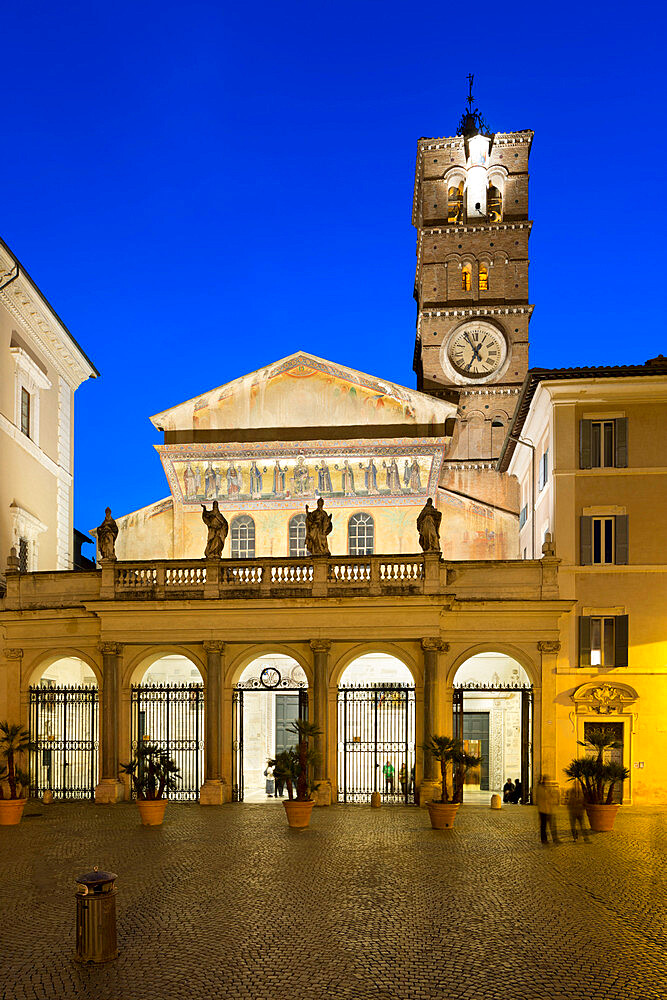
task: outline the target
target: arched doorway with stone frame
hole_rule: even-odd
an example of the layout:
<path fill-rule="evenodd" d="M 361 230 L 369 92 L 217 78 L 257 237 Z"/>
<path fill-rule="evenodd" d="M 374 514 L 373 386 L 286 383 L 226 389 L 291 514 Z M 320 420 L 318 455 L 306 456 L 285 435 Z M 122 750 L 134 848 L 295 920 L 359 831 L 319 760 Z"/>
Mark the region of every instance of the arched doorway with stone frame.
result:
<path fill-rule="evenodd" d="M 28 729 L 30 736 L 30 749 L 28 755 L 28 770 L 30 778 L 30 796 L 37 798 L 51 792 L 55 798 L 66 800 L 94 799 L 94 792 L 99 776 L 99 687 L 96 666 L 79 650 L 53 653 L 31 668 L 28 689 Z"/>
<path fill-rule="evenodd" d="M 340 674 L 337 689 L 337 730 L 336 777 L 338 801 L 344 803 L 368 803 L 373 793 L 379 793 L 383 802 L 397 804 L 415 803 L 416 783 L 416 694 L 414 668 L 400 655 L 370 649 L 352 656 Z"/>
<path fill-rule="evenodd" d="M 307 719 L 309 687 L 307 675 L 303 665 L 294 657 L 281 651 L 263 653 L 250 659 L 243 668 L 232 690 L 232 801 L 259 803 L 277 803 L 288 793 L 275 780 L 267 762 L 279 753 L 296 745 L 297 738 L 291 728 L 296 719 Z"/>
<path fill-rule="evenodd" d="M 178 801 L 197 801 L 204 778 L 205 731 L 204 680 L 199 664 L 189 655 L 179 650 L 154 650 L 131 665 L 129 689 L 129 717 L 130 753 L 134 753 L 139 744 L 146 743 L 157 746 L 174 760 L 179 769 L 175 790 L 169 793 L 169 798 Z"/>
<path fill-rule="evenodd" d="M 509 778 L 514 786 L 518 778 L 522 791 L 514 797 L 525 805 L 532 801 L 533 766 L 534 691 L 530 676 L 522 663 L 507 651 L 482 650 L 460 658 L 453 680 L 453 734 L 463 741 L 464 749 L 472 755 L 481 757 L 481 765 L 467 772 L 463 793 L 464 801 L 488 801 L 492 793 L 501 793 Z"/>

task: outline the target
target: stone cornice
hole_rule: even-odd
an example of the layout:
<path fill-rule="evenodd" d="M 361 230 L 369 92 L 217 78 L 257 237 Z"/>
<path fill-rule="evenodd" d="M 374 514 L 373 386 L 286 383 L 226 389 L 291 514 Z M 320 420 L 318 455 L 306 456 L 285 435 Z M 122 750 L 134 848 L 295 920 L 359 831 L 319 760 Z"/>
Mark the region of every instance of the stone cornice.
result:
<path fill-rule="evenodd" d="M 35 288 L 20 265 L 18 276 L 0 292 L 0 301 L 48 361 L 74 390 L 87 378 L 95 377 L 99 374 L 89 361 L 43 297 L 36 293 Z M 5 280 L 16 271 L 16 261 L 0 242 L 0 278 Z"/>
<path fill-rule="evenodd" d="M 422 310 L 420 314 L 420 320 L 424 318 L 443 317 L 447 318 L 454 317 L 477 317 L 485 315 L 520 315 L 527 314 L 530 318 L 535 306 L 531 304 L 513 306 L 509 305 L 497 306 L 488 306 L 477 304 L 469 307 L 446 308 Z"/>

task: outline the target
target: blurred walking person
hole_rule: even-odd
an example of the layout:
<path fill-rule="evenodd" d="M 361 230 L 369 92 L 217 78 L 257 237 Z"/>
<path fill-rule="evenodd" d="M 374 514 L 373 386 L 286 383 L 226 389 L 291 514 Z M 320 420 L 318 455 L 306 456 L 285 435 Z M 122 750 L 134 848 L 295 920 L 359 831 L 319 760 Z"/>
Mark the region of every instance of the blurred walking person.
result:
<path fill-rule="evenodd" d="M 548 843 L 547 826 L 550 832 L 553 844 L 559 844 L 555 811 L 558 801 L 558 790 L 552 783 L 548 774 L 542 774 L 539 780 L 536 792 L 536 803 L 539 815 L 540 829 L 540 839 L 542 843 Z"/>
<path fill-rule="evenodd" d="M 567 804 L 571 831 L 574 843 L 578 841 L 578 835 L 577 824 L 586 843 L 590 842 L 589 831 L 584 821 L 585 812 L 583 791 L 578 781 L 575 782 L 568 795 Z"/>

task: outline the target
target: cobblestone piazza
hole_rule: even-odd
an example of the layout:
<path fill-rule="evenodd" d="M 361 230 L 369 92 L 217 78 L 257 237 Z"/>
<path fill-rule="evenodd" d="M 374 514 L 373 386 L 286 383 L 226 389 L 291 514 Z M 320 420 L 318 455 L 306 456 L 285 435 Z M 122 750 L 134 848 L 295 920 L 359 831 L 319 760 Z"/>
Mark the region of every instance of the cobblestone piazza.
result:
<path fill-rule="evenodd" d="M 667 995 L 665 895 L 667 829 L 662 809 L 620 809 L 615 831 L 573 845 L 561 816 L 561 846 L 540 846 L 534 808 L 506 807 L 498 813 L 481 806 L 464 806 L 453 831 L 432 832 L 426 813 L 415 808 L 335 807 L 315 810 L 310 831 L 289 831 L 280 805 L 241 805 L 216 808 L 170 804 L 162 828 L 141 828 L 135 806 L 29 805 L 21 827 L 0 829 L 2 1000 L 157 1000 L 213 1000 L 325 1000 L 428 1000 L 514 998 L 565 1000 L 660 997 Z M 96 866 L 118 873 L 118 959 L 110 964 L 79 966 L 74 961 L 75 876 Z"/>

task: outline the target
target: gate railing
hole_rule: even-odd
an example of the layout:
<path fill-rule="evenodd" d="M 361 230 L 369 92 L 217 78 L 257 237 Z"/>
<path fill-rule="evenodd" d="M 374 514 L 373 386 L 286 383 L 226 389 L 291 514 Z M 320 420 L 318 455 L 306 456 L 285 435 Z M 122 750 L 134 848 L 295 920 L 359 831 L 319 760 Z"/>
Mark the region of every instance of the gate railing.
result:
<path fill-rule="evenodd" d="M 38 797 L 48 790 L 52 791 L 55 797 L 65 799 L 94 799 L 94 790 L 98 780 L 99 728 L 99 695 L 97 687 L 91 685 L 69 686 L 39 686 L 29 688 L 29 730 L 31 743 L 29 754 L 30 796 Z"/>
<path fill-rule="evenodd" d="M 153 744 L 165 750 L 181 770 L 176 789 L 169 793 L 169 798 L 182 801 L 197 801 L 204 774 L 204 689 L 202 684 L 158 684 L 154 685 L 133 685 L 131 691 L 131 743 L 133 752 L 141 741 Z"/>
<path fill-rule="evenodd" d="M 347 803 L 369 802 L 372 792 L 379 792 L 384 802 L 407 803 L 415 801 L 415 688 L 411 686 L 378 684 L 374 685 L 341 687 L 338 691 L 338 800 Z"/>

